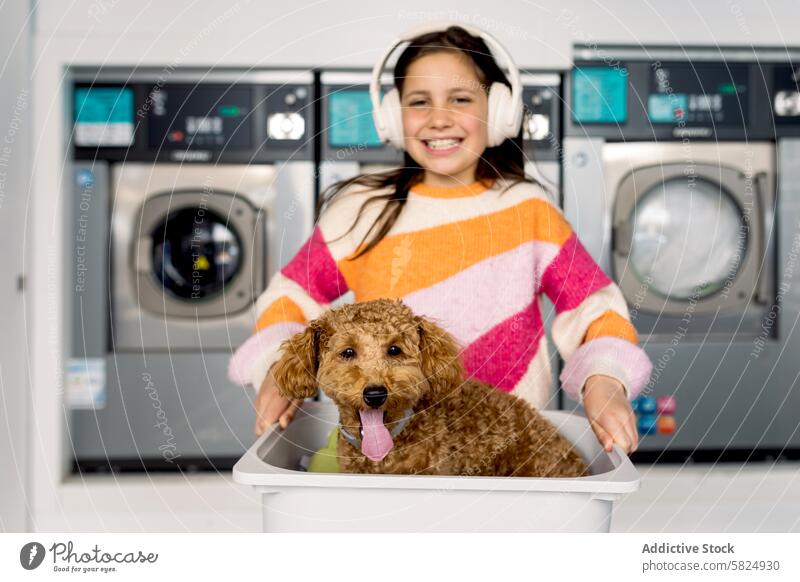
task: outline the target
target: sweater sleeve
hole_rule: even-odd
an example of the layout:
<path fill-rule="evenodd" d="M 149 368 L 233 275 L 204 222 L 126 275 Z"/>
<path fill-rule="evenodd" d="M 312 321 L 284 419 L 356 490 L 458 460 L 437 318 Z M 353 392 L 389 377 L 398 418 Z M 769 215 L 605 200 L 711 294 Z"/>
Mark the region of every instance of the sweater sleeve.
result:
<path fill-rule="evenodd" d="M 243 385 L 248 384 L 258 391 L 271 366 L 281 357 L 279 349 L 282 342 L 305 328 L 308 322 L 317 317 L 327 309 L 330 303 L 347 292 L 349 288 L 337 264 L 337 257 L 349 251 L 350 237 L 343 241 L 341 235 L 346 232 L 353 204 L 348 201 L 343 204 L 335 204 L 324 212 L 309 239 L 291 260 L 272 277 L 267 288 L 257 299 L 255 305 L 256 320 L 253 334 L 234 353 L 229 362 L 228 377 L 232 382 Z"/>
<path fill-rule="evenodd" d="M 552 328 L 553 341 L 566 364 L 559 378 L 563 388 L 571 398 L 581 402 L 583 386 L 590 376 L 600 374 L 615 378 L 623 385 L 629 399 L 633 399 L 648 381 L 652 370 L 650 359 L 639 346 L 636 330 L 632 324 L 623 294 L 595 262 L 580 242 L 569 224 L 558 209 L 547 204 L 547 212 L 536 220 L 537 240 L 547 241 L 536 265 L 540 288 L 554 304 L 556 313 Z"/>

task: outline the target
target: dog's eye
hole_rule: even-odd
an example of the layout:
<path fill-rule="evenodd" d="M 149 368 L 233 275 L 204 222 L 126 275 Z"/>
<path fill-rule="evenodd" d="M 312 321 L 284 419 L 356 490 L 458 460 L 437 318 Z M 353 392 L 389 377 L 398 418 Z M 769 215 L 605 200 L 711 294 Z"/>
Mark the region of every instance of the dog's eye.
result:
<path fill-rule="evenodd" d="M 387 352 L 389 356 L 398 356 L 402 354 L 402 350 L 397 346 L 393 345 L 388 348 Z"/>
<path fill-rule="evenodd" d="M 356 356 L 356 352 L 351 348 L 346 348 L 346 349 L 341 352 L 340 351 L 340 356 L 344 359 L 352 359 Z"/>

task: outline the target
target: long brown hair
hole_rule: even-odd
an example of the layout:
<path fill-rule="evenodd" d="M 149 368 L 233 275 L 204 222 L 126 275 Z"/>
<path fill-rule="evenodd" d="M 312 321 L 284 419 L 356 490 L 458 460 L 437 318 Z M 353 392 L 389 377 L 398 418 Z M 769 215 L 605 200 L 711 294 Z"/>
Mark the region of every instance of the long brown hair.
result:
<path fill-rule="evenodd" d="M 403 165 L 399 168 L 382 172 L 360 175 L 335 183 L 324 191 L 321 197 L 321 204 L 323 208 L 335 199 L 337 195 L 354 185 L 363 186 L 371 190 L 393 189 L 388 193 L 370 197 L 362 205 L 354 222 L 344 236 L 355 228 L 368 204 L 385 201 L 382 210 L 361 241 L 358 252 L 349 258 L 354 259 L 368 252 L 384 238 L 397 220 L 408 198 L 409 190 L 423 180 L 425 170 L 405 151 Z M 425 34 L 413 39 L 400 56 L 394 68 L 394 84 L 401 96 L 407 69 L 416 59 L 435 53 L 453 50 L 458 51 L 472 62 L 481 85 L 486 91 L 495 81 L 511 86 L 482 38 L 473 36 L 459 26 L 452 26 L 445 30 Z M 516 137 L 507 139 L 498 146 L 487 148 L 479 159 L 476 171 L 476 180 L 489 184 L 501 178 L 507 181 L 508 187 L 520 182 L 537 183 L 525 175 L 522 139 L 522 128 Z"/>

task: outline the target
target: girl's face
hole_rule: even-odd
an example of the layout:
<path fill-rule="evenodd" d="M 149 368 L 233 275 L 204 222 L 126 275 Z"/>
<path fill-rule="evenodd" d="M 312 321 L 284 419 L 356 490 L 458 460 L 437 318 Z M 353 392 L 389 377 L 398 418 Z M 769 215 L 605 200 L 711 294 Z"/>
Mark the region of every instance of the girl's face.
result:
<path fill-rule="evenodd" d="M 488 97 L 484 86 L 478 78 L 473 65 L 466 56 L 454 51 L 432 53 L 415 60 L 407 69 L 401 97 L 403 127 L 406 150 L 417 163 L 425 169 L 425 183 L 436 186 L 456 186 L 475 182 L 475 171 L 479 160 L 486 148 L 487 138 Z"/>

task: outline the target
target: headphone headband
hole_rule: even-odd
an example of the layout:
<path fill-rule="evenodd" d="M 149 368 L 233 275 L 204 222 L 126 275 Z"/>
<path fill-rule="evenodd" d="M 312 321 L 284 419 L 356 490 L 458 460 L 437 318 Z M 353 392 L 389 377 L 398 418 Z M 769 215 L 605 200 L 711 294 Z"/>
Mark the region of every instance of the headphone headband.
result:
<path fill-rule="evenodd" d="M 369 91 L 373 110 L 373 117 L 376 123 L 379 134 L 386 133 L 387 124 L 381 109 L 380 82 L 383 71 L 390 57 L 399 45 L 405 42 L 409 42 L 421 35 L 434 32 L 445 31 L 454 25 L 461 28 L 473 36 L 479 37 L 484 41 L 494 57 L 501 56 L 505 62 L 508 72 L 511 85 L 511 98 L 513 102 L 521 102 L 522 96 L 522 86 L 519 71 L 509 53 L 496 38 L 486 32 L 474 27 L 455 22 L 441 22 L 433 24 L 425 24 L 410 30 L 396 39 L 389 47 L 374 67 Z M 505 122 L 511 124 L 513 119 L 513 111 L 507 111 L 507 118 Z"/>

